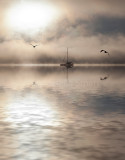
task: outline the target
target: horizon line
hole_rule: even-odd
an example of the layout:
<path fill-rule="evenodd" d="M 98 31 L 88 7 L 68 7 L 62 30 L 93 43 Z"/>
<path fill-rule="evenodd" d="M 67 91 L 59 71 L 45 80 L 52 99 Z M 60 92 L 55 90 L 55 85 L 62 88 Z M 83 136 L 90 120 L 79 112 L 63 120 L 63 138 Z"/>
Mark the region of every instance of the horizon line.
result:
<path fill-rule="evenodd" d="M 7 67 L 6 66 L 8 67 L 11 66 L 9 67 L 14 66 L 25 66 L 23 67 L 28 66 L 30 67 L 31 65 L 32 67 L 39 66 L 44 66 L 46 67 L 57 66 L 55 67 L 59 66 L 60 68 L 60 64 L 49 64 L 45 63 L 41 64 L 37 63 L 39 64 L 26 63 L 22 64 L 24 63 L 20 63 L 16 64 L 18 63 L 15 63 L 11 64 L 13 63 L 10 63 L 6 64 L 0 64 L 0 67 L 5 67 L 3 66 Z M 111 63 L 103 64 L 95 64 L 97 63 L 90 64 L 92 63 L 78 64 L 76 64 L 78 63 L 74 64 L 74 68 L 75 66 L 78 67 L 82 66 L 80 67 L 85 66 L 125 66 L 125 63 L 121 64 L 113 64 L 115 63 L 109 64 Z"/>

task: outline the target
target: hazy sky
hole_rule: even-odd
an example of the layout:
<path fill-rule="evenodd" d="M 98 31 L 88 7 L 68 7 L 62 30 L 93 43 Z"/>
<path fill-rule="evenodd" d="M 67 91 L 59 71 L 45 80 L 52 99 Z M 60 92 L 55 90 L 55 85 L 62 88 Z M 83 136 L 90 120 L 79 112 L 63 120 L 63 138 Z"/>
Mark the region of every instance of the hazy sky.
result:
<path fill-rule="evenodd" d="M 92 63 L 125 63 L 125 52 L 124 54 L 125 46 L 125 14 L 124 10 L 125 6 L 125 0 L 59 0 L 5 0 L 0 0 L 0 23 L 1 21 L 0 30 L 0 63 L 38 63 L 42 62 L 47 63 L 58 63 L 62 61 L 64 57 L 66 52 L 66 48 L 69 47 L 70 57 L 74 62 L 83 63 L 87 62 Z M 51 6 L 45 14 L 41 12 L 37 19 L 40 19 L 40 25 L 34 25 L 35 21 L 31 21 L 31 19 L 35 19 L 33 15 L 35 15 L 34 9 L 31 17 L 29 8 L 33 8 L 34 4 L 38 4 L 35 6 L 44 6 L 45 3 L 47 6 Z M 26 20 L 27 24 L 31 24 L 31 27 L 23 25 L 23 20 L 20 27 L 20 19 L 19 15 L 22 15 L 23 19 Z M 110 56 L 100 53 L 100 49 L 104 49 L 110 52 Z M 56 14 L 54 17 L 51 12 L 51 7 L 56 10 Z M 34 49 L 29 43 L 38 44 L 40 45 Z M 46 19 L 51 17 L 51 23 L 46 22 Z M 13 18 L 13 24 L 10 24 L 9 15 L 11 16 L 11 21 Z M 20 8 L 20 14 L 18 12 L 18 6 L 22 6 L 25 8 Z M 12 9 L 16 11 L 12 15 Z M 15 14 L 17 15 L 16 19 L 15 19 Z"/>

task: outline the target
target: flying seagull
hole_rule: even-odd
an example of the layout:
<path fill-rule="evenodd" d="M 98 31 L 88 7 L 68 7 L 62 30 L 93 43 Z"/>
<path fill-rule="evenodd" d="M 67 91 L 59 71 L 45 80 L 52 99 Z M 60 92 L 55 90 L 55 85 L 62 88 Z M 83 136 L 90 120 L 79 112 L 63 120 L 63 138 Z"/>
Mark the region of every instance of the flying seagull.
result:
<path fill-rule="evenodd" d="M 36 47 L 39 45 L 35 45 L 29 44 L 31 45 L 35 48 Z"/>
<path fill-rule="evenodd" d="M 109 55 L 109 53 L 107 51 L 103 50 L 99 51 L 102 52 L 103 52 Z"/>

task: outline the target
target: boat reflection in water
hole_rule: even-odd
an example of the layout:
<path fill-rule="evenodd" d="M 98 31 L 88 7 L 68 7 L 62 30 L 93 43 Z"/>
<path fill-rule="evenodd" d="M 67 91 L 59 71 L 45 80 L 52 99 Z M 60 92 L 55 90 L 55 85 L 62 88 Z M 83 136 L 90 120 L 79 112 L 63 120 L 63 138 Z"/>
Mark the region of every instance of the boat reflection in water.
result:
<path fill-rule="evenodd" d="M 0 160 L 78 160 L 124 160 L 125 154 L 125 77 L 125 67 L 111 67 L 101 66 L 97 67 L 89 66 L 88 67 L 78 66 L 73 67 L 70 71 L 70 76 L 66 81 L 66 69 L 68 77 L 68 69 L 70 68 L 55 66 L 51 67 L 39 66 L 33 66 L 9 67 L 0 67 L 0 144 Z M 109 79 L 105 81 L 100 81 L 100 76 L 104 74 L 106 76 L 110 75 Z"/>
<path fill-rule="evenodd" d="M 67 68 L 72 68 L 74 66 L 73 62 L 69 61 L 68 56 L 68 47 L 67 49 L 67 59 L 66 63 L 59 64 L 61 65 L 59 66 L 65 66 Z"/>

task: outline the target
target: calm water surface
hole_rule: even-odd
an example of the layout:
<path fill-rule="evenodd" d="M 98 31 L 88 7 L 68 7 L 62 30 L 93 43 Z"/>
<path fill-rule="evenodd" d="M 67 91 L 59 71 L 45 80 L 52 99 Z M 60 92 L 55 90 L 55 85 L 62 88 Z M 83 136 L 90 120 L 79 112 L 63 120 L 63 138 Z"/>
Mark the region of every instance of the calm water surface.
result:
<path fill-rule="evenodd" d="M 16 67 L 0 67 L 0 160 L 124 160 L 125 158 L 125 81 L 125 67 L 75 67 L 67 71 L 65 68 L 55 67 L 27 67 L 29 66 L 21 67 Z"/>

